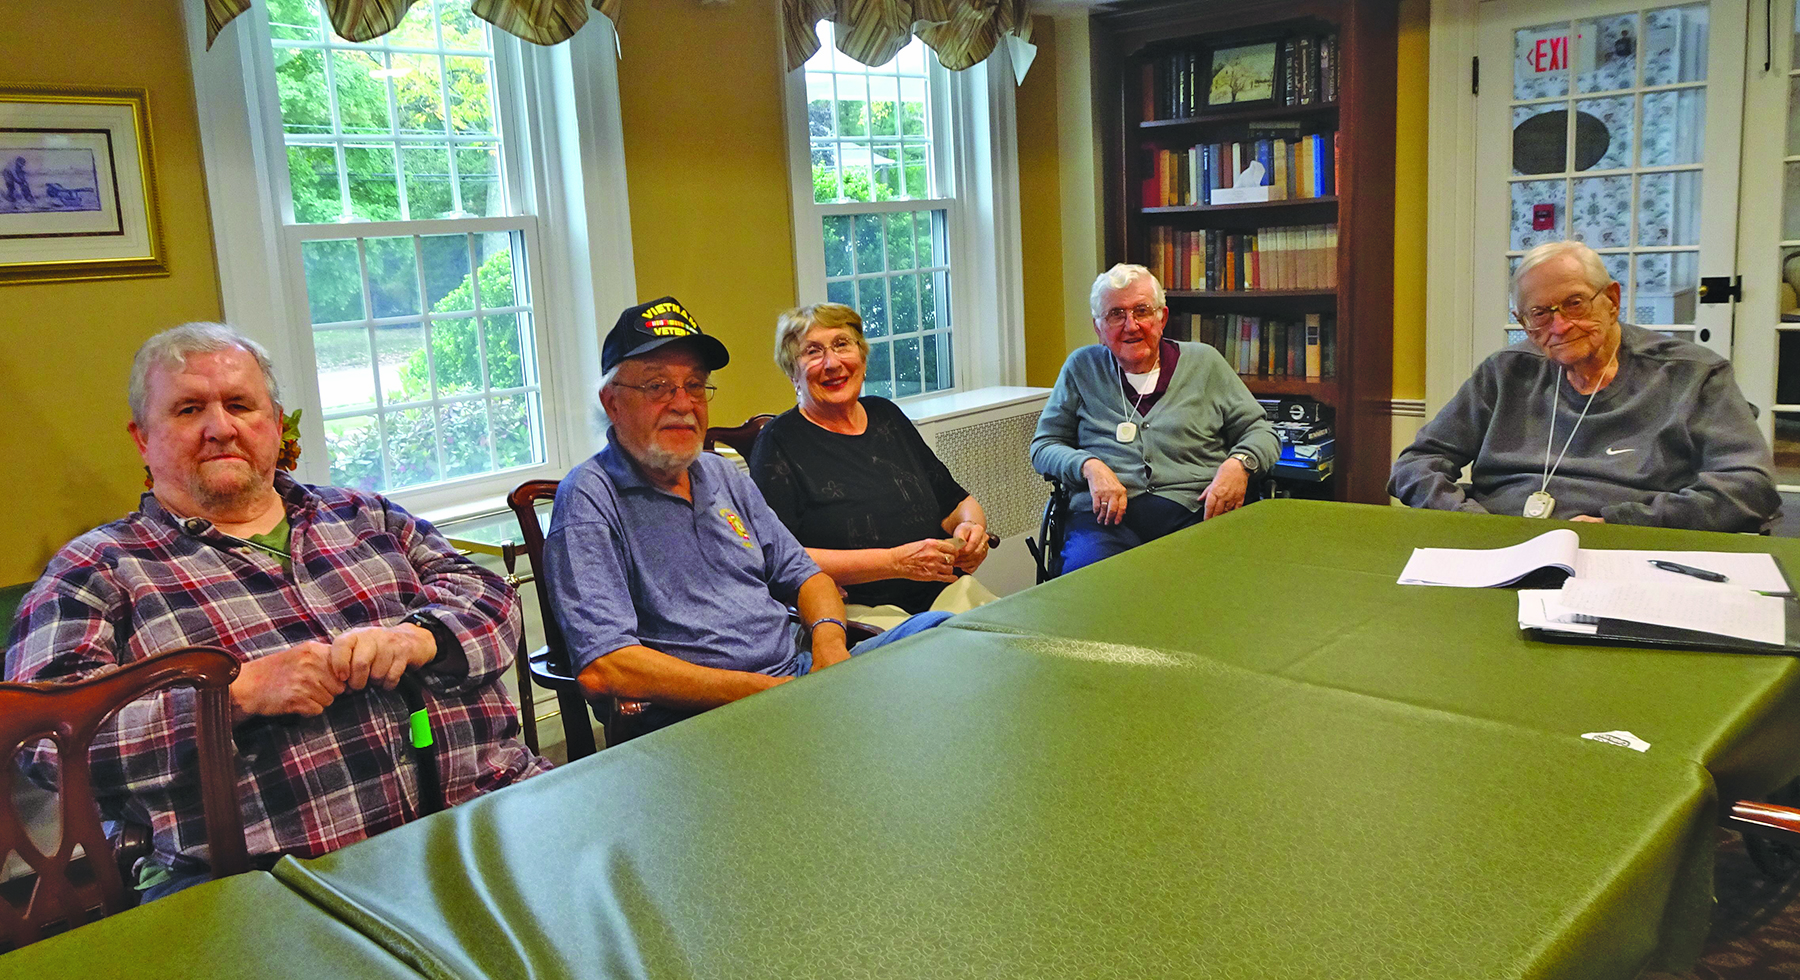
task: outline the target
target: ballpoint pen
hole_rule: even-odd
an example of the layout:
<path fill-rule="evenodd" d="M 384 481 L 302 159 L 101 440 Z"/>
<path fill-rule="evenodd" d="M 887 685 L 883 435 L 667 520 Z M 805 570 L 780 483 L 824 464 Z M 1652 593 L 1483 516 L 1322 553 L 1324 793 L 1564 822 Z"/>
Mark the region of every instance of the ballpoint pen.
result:
<path fill-rule="evenodd" d="M 1729 581 L 1728 577 L 1723 574 L 1671 561 L 1653 559 L 1648 562 L 1659 569 L 1690 576 L 1711 582 L 1722 583 Z"/>

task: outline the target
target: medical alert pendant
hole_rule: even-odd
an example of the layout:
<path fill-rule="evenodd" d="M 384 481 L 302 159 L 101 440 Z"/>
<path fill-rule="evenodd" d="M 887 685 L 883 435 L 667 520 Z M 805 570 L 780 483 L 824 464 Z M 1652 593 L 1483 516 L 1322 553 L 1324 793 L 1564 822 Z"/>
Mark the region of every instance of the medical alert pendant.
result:
<path fill-rule="evenodd" d="M 1122 443 L 1130 443 L 1134 440 L 1138 430 L 1135 423 L 1129 421 L 1125 421 L 1118 424 L 1115 435 L 1118 441 Z"/>
<path fill-rule="evenodd" d="M 1530 494 L 1523 508 L 1523 516 L 1527 518 L 1549 518 L 1555 505 L 1554 497 L 1543 490 Z"/>

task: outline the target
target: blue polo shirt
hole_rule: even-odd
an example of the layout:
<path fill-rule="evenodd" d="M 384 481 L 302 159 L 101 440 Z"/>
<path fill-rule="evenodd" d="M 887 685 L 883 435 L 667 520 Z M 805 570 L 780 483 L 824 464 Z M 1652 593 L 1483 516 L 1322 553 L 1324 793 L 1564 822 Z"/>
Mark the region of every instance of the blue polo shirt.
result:
<path fill-rule="evenodd" d="M 785 606 L 795 600 L 800 586 L 820 570 L 766 504 L 757 488 L 732 462 L 705 452 L 689 467 L 692 502 L 653 486 L 624 452 L 612 444 L 573 469 L 559 486 L 544 552 L 544 568 L 553 610 L 566 638 L 575 671 L 622 647 L 640 644 L 701 666 L 784 676 L 798 672 L 794 634 Z"/>

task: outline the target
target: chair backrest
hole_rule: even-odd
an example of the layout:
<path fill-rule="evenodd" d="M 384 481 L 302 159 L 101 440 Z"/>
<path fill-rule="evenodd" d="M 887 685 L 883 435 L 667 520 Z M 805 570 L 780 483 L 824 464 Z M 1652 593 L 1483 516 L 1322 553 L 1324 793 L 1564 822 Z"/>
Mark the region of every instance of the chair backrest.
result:
<path fill-rule="evenodd" d="M 765 413 L 752 416 L 740 425 L 732 427 L 711 427 L 707 430 L 703 446 L 704 450 L 713 450 L 718 442 L 723 442 L 747 460 L 750 455 L 755 442 L 764 426 L 777 416 Z"/>
<path fill-rule="evenodd" d="M 111 858 L 111 847 L 102 828 L 90 776 L 89 749 L 100 726 L 121 707 L 154 691 L 181 686 L 196 687 L 199 782 L 214 878 L 247 871 L 248 861 L 237 796 L 228 687 L 239 671 L 235 658 L 215 647 L 189 647 L 151 657 L 95 678 L 72 683 L 0 684 L 0 817 L 0 853 L 15 852 L 35 873 L 35 882 L 22 903 L 0 902 L 0 921 L 13 948 L 131 907 L 135 899 Z M 43 853 L 30 839 L 24 819 L 12 806 L 14 782 L 24 775 L 13 762 L 21 750 L 47 739 L 55 746 L 59 774 L 61 839 L 50 854 Z M 87 880 L 79 880 L 70 874 L 77 845 L 84 851 Z"/>
<path fill-rule="evenodd" d="M 509 493 L 507 500 L 519 523 L 525 552 L 531 566 L 534 585 L 538 598 L 547 649 L 556 665 L 566 674 L 570 670 L 565 641 L 552 610 L 547 579 L 543 571 L 544 533 L 536 508 L 540 502 L 554 499 L 560 481 L 548 480 L 531 480 L 521 484 Z"/>

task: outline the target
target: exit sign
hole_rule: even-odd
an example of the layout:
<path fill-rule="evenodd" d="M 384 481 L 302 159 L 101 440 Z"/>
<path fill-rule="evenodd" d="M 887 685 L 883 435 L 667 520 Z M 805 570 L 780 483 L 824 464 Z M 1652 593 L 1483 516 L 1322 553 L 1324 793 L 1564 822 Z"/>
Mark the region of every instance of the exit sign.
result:
<path fill-rule="evenodd" d="M 1540 74 L 1564 71 L 1568 69 L 1570 61 L 1570 38 L 1565 30 L 1524 37 L 1520 51 L 1523 68 L 1531 74 Z"/>

